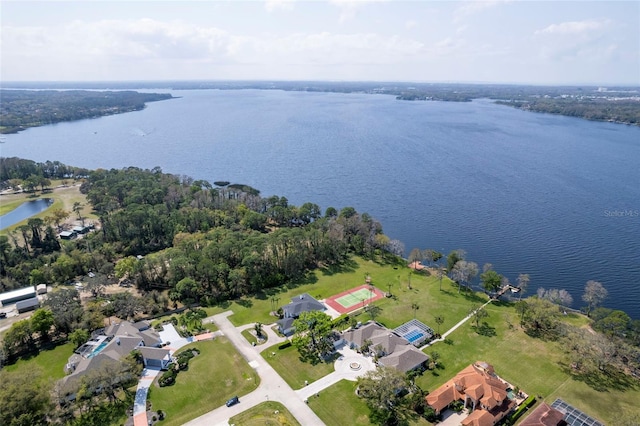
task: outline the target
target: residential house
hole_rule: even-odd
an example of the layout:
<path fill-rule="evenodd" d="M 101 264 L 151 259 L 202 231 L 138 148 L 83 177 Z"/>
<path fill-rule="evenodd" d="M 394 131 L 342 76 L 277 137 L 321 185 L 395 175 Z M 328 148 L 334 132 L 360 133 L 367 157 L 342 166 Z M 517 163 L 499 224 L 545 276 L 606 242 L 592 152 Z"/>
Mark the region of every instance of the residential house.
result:
<path fill-rule="evenodd" d="M 490 426 L 494 425 L 504 418 L 516 405 L 516 401 L 509 399 L 507 391 L 509 386 L 496 375 L 492 365 L 479 361 L 462 370 L 453 378 L 440 387 L 429 394 L 426 398 L 427 404 L 439 414 L 452 403 L 459 400 L 471 411 L 470 415 L 460 423 L 464 426 Z"/>
<path fill-rule="evenodd" d="M 111 324 L 99 334 L 94 334 L 90 340 L 78 348 L 68 361 L 64 371 L 70 374 L 61 380 L 61 389 L 68 399 L 76 398 L 72 391 L 83 377 L 93 371 L 97 371 L 110 363 L 114 363 L 120 361 L 136 349 L 140 350 L 144 365 L 150 368 L 156 368 L 165 369 L 171 361 L 169 350 L 159 348 L 162 342 L 158 333 L 154 330 L 149 328 L 148 323 L 131 323 L 127 321 L 122 321 Z"/>
<path fill-rule="evenodd" d="M 359 350 L 366 348 L 378 358 L 378 363 L 385 366 L 393 367 L 400 371 L 405 372 L 423 367 L 430 358 L 412 345 L 404 338 L 399 336 L 385 327 L 375 322 L 369 322 L 359 327 L 343 332 L 343 339 L 352 349 Z"/>
<path fill-rule="evenodd" d="M 282 307 L 283 314 L 283 318 L 277 322 L 279 330 L 281 333 L 287 336 L 291 335 L 296 330 L 293 326 L 293 320 L 299 317 L 303 312 L 320 311 L 326 310 L 325 306 L 307 293 L 305 293 L 291 299 L 290 303 Z"/>

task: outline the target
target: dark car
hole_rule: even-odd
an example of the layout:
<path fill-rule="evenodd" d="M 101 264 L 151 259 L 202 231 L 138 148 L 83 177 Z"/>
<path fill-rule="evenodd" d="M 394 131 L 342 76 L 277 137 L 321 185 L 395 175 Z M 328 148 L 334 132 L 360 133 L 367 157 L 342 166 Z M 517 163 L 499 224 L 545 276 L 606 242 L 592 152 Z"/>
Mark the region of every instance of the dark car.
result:
<path fill-rule="evenodd" d="M 238 396 L 234 396 L 234 397 L 230 399 L 226 402 L 226 406 L 229 407 L 230 407 L 240 402 Z"/>

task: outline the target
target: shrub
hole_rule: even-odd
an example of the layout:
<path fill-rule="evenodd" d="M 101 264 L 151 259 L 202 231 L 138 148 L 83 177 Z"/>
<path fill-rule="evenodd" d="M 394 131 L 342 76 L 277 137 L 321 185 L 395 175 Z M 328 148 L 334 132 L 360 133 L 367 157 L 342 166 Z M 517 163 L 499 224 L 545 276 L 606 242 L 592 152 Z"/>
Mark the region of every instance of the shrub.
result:
<path fill-rule="evenodd" d="M 516 422 L 529 407 L 536 403 L 536 397 L 532 395 L 531 394 L 518 408 L 509 418 L 509 419 L 512 424 Z"/>
<path fill-rule="evenodd" d="M 291 341 L 287 341 L 287 342 L 280 344 L 278 348 L 281 349 L 285 349 L 291 346 L 292 345 Z"/>

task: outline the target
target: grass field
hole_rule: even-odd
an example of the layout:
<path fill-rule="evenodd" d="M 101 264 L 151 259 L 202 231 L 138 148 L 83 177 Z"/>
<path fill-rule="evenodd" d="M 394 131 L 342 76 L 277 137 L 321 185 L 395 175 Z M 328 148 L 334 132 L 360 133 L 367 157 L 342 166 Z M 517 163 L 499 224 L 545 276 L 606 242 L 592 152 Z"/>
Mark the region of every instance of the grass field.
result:
<path fill-rule="evenodd" d="M 228 423 L 245 426 L 298 426 L 300 425 L 287 409 L 281 403 L 271 401 L 262 403 L 247 410 L 231 418 Z"/>
<path fill-rule="evenodd" d="M 299 358 L 299 354 L 296 348 L 292 346 L 282 349 L 278 349 L 279 344 L 268 348 L 262 352 L 264 358 L 294 390 L 299 389 L 305 386 L 305 380 L 311 383 L 334 371 L 334 361 L 313 365 L 303 362 Z"/>
<path fill-rule="evenodd" d="M 20 359 L 15 363 L 4 367 L 3 371 L 10 373 L 14 373 L 19 374 L 24 371 L 36 368 L 42 368 L 42 380 L 59 380 L 65 376 L 64 368 L 69 358 L 73 353 L 74 346 L 71 342 L 63 345 L 58 346 L 51 350 L 44 350 L 39 353 L 38 356 L 27 359 Z"/>
<path fill-rule="evenodd" d="M 356 382 L 342 380 L 321 392 L 318 397 L 311 397 L 308 402 L 310 407 L 327 426 L 343 426 L 345 423 L 345 419 L 349 419 L 349 424 L 354 426 L 363 425 L 370 425 L 369 416 L 369 410 L 365 403 L 355 394 Z M 337 409 L 336 401 L 340 401 L 339 409 Z"/>
<path fill-rule="evenodd" d="M 222 336 L 212 341 L 200 342 L 185 347 L 197 347 L 202 353 L 189 361 L 189 370 L 180 372 L 177 377 L 176 383 L 172 386 L 160 388 L 155 382 L 150 391 L 150 399 L 153 411 L 162 410 L 168 415 L 162 423 L 165 426 L 180 425 L 223 405 L 232 396 L 237 395 L 241 397 L 253 391 L 259 384 L 260 379 L 227 339 Z"/>

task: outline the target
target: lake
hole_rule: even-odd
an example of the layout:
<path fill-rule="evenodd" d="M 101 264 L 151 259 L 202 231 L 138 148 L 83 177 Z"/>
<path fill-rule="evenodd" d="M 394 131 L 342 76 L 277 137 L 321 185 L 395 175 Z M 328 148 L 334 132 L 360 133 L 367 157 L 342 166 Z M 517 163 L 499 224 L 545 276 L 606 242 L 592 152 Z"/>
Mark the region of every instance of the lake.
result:
<path fill-rule="evenodd" d="M 446 253 L 455 248 L 465 248 L 469 260 L 492 263 L 495 269 L 515 282 L 518 272 L 531 274 L 530 295 L 539 287 L 568 289 L 579 308 L 586 280 L 601 280 L 611 295 L 604 305 L 624 310 L 635 318 L 640 317 L 640 130 L 636 127 L 521 111 L 482 100 L 466 103 L 396 101 L 392 96 L 245 90 L 238 91 L 199 90 L 171 92 L 180 98 L 151 104 L 143 111 L 36 128 L 8 136 L 1 148 L 2 156 L 17 156 L 38 161 L 53 160 L 88 168 L 161 167 L 164 171 L 212 181 L 224 180 L 251 185 L 266 195 L 286 196 L 293 205 L 313 201 L 323 208 L 351 206 L 380 220 L 387 235 L 404 242 L 407 256 L 413 247 L 437 249 Z"/>
<path fill-rule="evenodd" d="M 43 198 L 34 200 L 27 201 L 21 204 L 16 208 L 4 215 L 0 216 L 0 231 L 22 221 L 47 209 L 53 202 L 53 200 L 49 198 Z"/>

